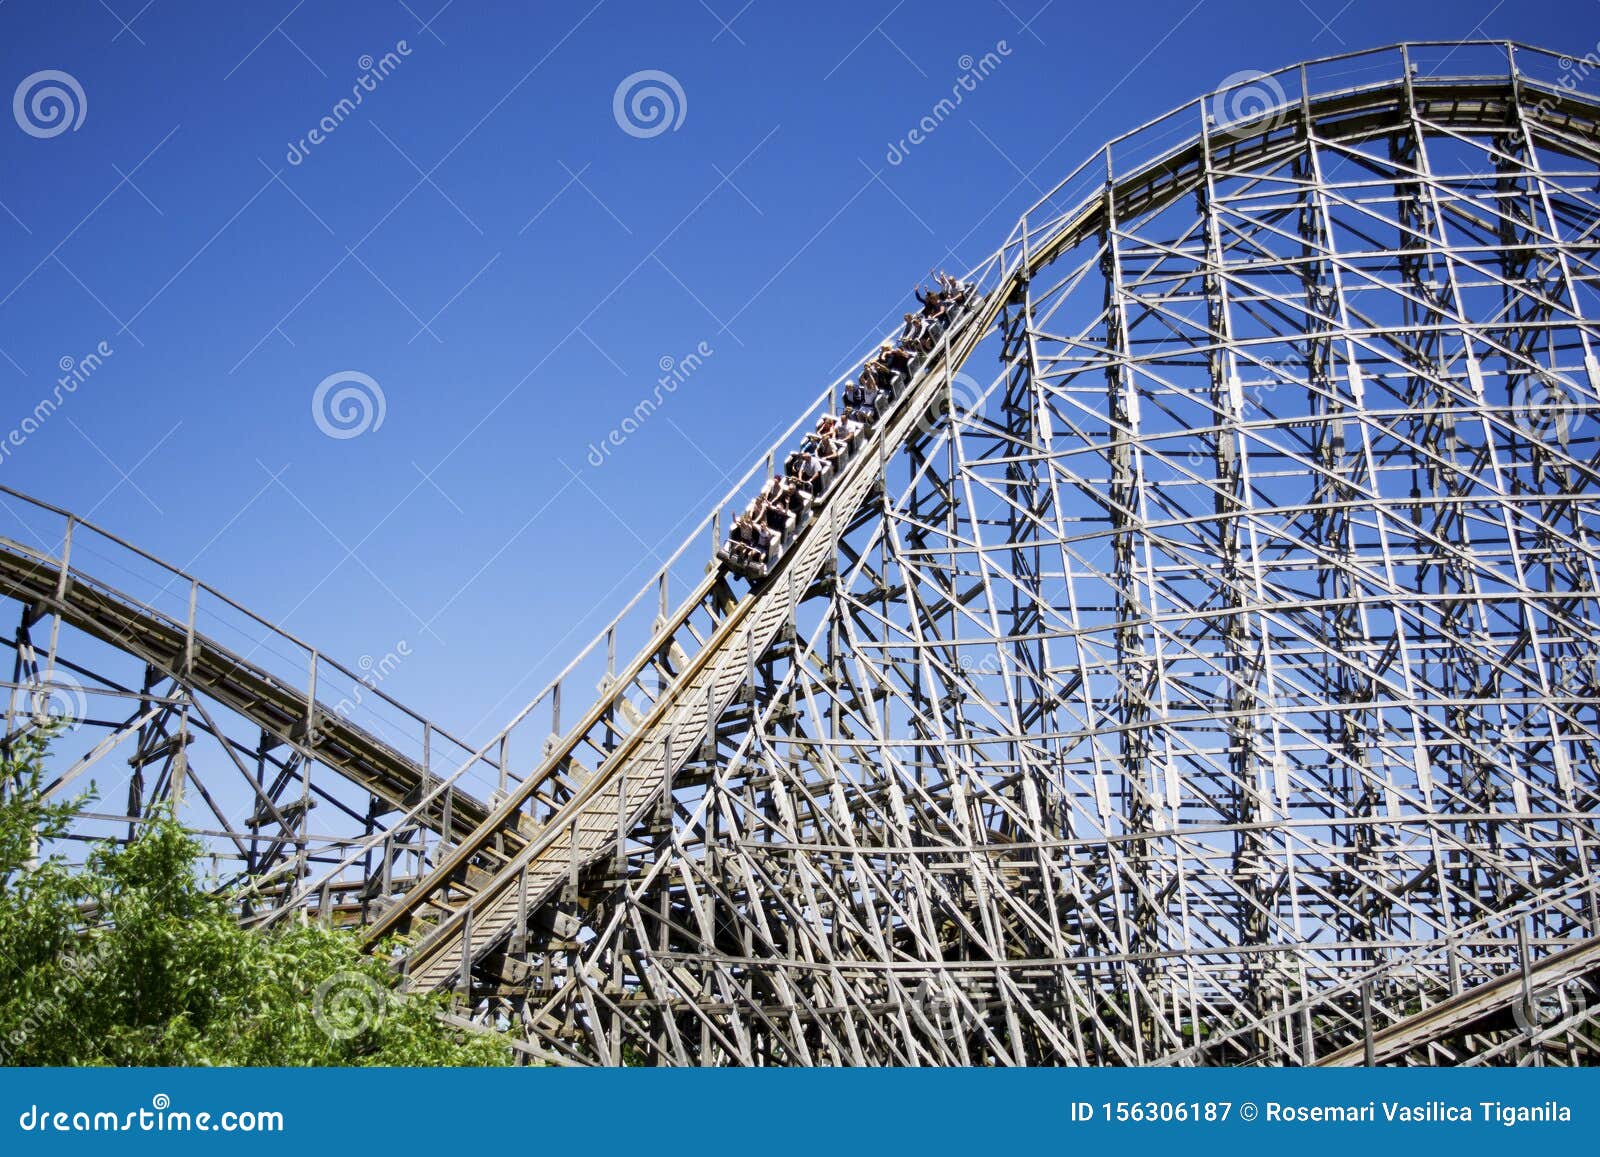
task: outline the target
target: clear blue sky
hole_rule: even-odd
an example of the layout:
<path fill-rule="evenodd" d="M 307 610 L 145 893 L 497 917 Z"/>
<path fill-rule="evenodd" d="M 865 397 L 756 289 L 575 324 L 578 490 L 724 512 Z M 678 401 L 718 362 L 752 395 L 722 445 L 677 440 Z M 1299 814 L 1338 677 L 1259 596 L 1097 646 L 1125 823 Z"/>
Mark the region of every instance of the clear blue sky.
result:
<path fill-rule="evenodd" d="M 107 344 L 114 352 L 45 425 L 0 461 L 0 482 L 93 517 L 349 663 L 405 645 L 412 652 L 384 688 L 446 726 L 480 739 L 494 732 L 632 592 L 760 447 L 886 325 L 930 266 L 966 267 L 996 248 L 1027 204 L 1108 138 L 1211 89 L 1231 74 L 1408 38 L 1511 37 L 1582 56 L 1600 41 L 1600 9 L 1592 0 L 1396 3 L 1392 0 L 1082 4 L 1061 0 L 878 0 L 784 4 L 771 0 L 494 5 L 436 0 L 220 5 L 188 0 L 5 0 L 0 6 L 0 96 L 43 69 L 69 73 L 84 93 L 82 124 L 48 137 L 0 115 L 0 437 L 52 390 L 60 362 Z M 317 385 L 342 370 L 368 375 L 384 393 L 383 425 L 350 439 L 325 436 L 310 410 Z M 644 69 L 670 74 L 683 96 L 673 128 L 623 130 L 613 112 L 619 83 Z M 704 343 L 712 354 L 598 469 L 589 450 L 655 389 L 663 358 L 680 359 Z M 1001 61 L 900 164 L 885 156 L 975 62 L 993 51 Z M 347 115 L 334 108 L 386 53 L 395 59 Z M 336 127 L 291 164 L 290 149 L 332 114 Z"/>

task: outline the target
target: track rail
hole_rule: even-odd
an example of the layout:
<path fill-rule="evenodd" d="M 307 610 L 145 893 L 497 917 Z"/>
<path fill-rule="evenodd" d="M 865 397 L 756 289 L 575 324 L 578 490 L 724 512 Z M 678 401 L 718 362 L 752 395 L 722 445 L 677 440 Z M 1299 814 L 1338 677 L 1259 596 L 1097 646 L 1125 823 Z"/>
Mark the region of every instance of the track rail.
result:
<path fill-rule="evenodd" d="M 1455 1036 L 1493 1015 L 1518 1008 L 1531 994 L 1590 976 L 1600 969 L 1600 940 L 1589 940 L 1531 962 L 1525 972 L 1509 972 L 1373 1033 L 1370 1038 L 1345 1047 L 1317 1061 L 1320 1067 L 1341 1067 L 1387 1063 L 1430 1044 Z"/>
<path fill-rule="evenodd" d="M 543 767 L 506 800 L 474 840 L 462 844 L 424 881 L 384 913 L 368 932 L 371 944 L 429 911 L 439 920 L 411 950 L 403 966 L 411 983 L 422 988 L 443 988 L 521 923 L 563 883 L 606 852 L 669 788 L 680 766 L 711 737 L 711 729 L 748 680 L 755 662 L 771 645 L 833 555 L 837 529 L 862 506 L 877 483 L 883 458 L 910 435 L 995 319 L 1003 300 L 993 293 L 979 302 L 920 367 L 899 407 L 852 456 L 809 523 L 769 575 L 724 610 L 715 631 L 679 671 L 672 687 L 577 792 L 569 804 L 537 833 L 521 852 L 504 860 L 489 882 L 465 892 L 458 888 L 462 873 L 493 839 L 497 825 L 511 822 L 541 783 L 569 758 L 575 740 L 554 752 Z M 693 610 L 707 608 L 729 592 L 724 576 L 713 571 L 634 665 L 679 643 Z M 578 727 L 578 736 L 603 726 L 612 704 L 602 700 Z"/>
<path fill-rule="evenodd" d="M 1031 207 L 1001 249 L 985 263 L 980 303 L 917 373 L 900 407 L 873 429 L 833 484 L 826 501 L 768 578 L 743 591 L 725 571 L 700 572 L 699 533 L 709 528 L 711 549 L 721 541 L 722 518 L 753 469 L 605 630 L 500 735 L 475 752 L 408 712 L 424 731 L 420 760 L 318 702 L 318 672 L 357 676 L 254 615 L 303 660 L 300 675 L 288 677 L 196 628 L 195 603 L 218 595 L 176 569 L 159 564 L 190 610 L 171 613 L 95 579 L 73 555 L 74 534 L 98 530 L 61 510 L 32 504 L 66 520 L 60 551 L 0 539 L 0 593 L 24 603 L 24 621 L 48 614 L 173 676 L 405 813 L 390 829 L 429 828 L 447 836 L 427 876 L 399 881 L 367 935 L 369 947 L 402 930 L 415 936 L 402 965 L 412 985 L 472 989 L 473 970 L 499 946 L 516 939 L 565 883 L 575 898 L 581 875 L 622 847 L 629 832 L 686 781 L 685 768 L 715 750 L 722 721 L 803 601 L 816 596 L 837 551 L 838 531 L 869 512 L 884 464 L 917 437 L 922 420 L 1037 271 L 1137 215 L 1152 213 L 1195 191 L 1209 170 L 1257 170 L 1293 153 L 1309 133 L 1330 142 L 1369 140 L 1418 115 L 1455 127 L 1501 125 L 1511 108 L 1534 122 L 1546 144 L 1592 160 L 1600 153 L 1596 108 L 1555 84 L 1554 56 L 1517 44 L 1488 44 L 1473 49 L 1503 52 L 1506 71 L 1496 76 L 1419 74 L 1407 47 L 1339 56 L 1276 73 L 1286 99 L 1245 123 L 1216 125 L 1204 99 L 1113 141 Z M 1600 968 L 1600 944 L 1585 939 L 1391 1024 L 1323 1060 L 1330 1065 L 1403 1057 L 1506 1013 L 1535 981 L 1542 987 Z M 605 656 L 605 673 L 593 702 L 570 730 L 560 724 L 561 688 L 582 661 Z M 1378 79 L 1314 90 L 1313 75 L 1325 66 L 1369 72 L 1394 56 L 1402 66 Z M 429 738 L 435 736 L 458 769 L 444 779 L 430 772 Z M 262 920 L 279 919 L 327 883 L 307 882 Z M 347 842 L 341 871 L 369 852 L 382 835 Z M 646 630 L 626 631 L 625 617 L 651 613 L 653 587 L 659 587 L 659 611 Z M 466 793 L 485 770 L 497 784 L 489 802 Z M 619 669 L 615 662 L 618 637 L 645 642 Z M 1551 66 L 1549 81 L 1528 75 L 1529 59 Z M 652 672 L 664 682 L 648 696 L 637 692 Z M 795 425 L 799 427 L 830 401 L 826 392 Z M 677 586 L 673 565 L 692 566 L 690 580 Z M 519 744 L 531 736 L 539 749 L 535 759 Z M 525 778 L 509 774 L 513 765 L 533 768 Z"/>
<path fill-rule="evenodd" d="M 1494 122 L 1505 115 L 1521 77 L 1418 79 L 1408 65 L 1401 78 L 1344 88 L 1274 109 L 1215 141 L 1205 130 L 1116 178 L 1108 144 L 1103 179 L 1069 211 L 1034 229 L 1025 218 L 1006 245 L 983 266 L 999 272 L 976 309 L 918 373 L 897 416 L 875 428 L 833 487 L 824 506 L 770 576 L 737 598 L 720 572 L 709 573 L 617 678 L 624 687 L 670 654 L 671 680 L 643 718 L 619 723 L 616 698 L 605 692 L 574 730 L 547 743 L 545 760 L 481 826 L 369 928 L 368 944 L 407 930 L 417 937 L 402 966 L 412 984 L 429 989 L 469 985 L 472 965 L 517 929 L 566 882 L 576 886 L 581 870 L 605 856 L 671 787 L 675 776 L 703 745 L 762 655 L 831 558 L 835 534 L 860 508 L 877 479 L 879 466 L 914 434 L 918 421 L 1034 272 L 1129 214 L 1149 213 L 1194 190 L 1208 149 L 1243 168 L 1268 162 L 1310 130 L 1335 138 L 1363 139 L 1416 108 L 1455 123 Z M 499 834 L 554 777 L 567 784 L 568 799 L 536 825 L 521 852 L 508 853 Z M 1541 114 L 1560 130 L 1582 125 L 1578 138 L 1594 139 L 1593 106 L 1541 85 Z M 686 629 L 698 611 L 715 625 L 709 635 Z M 584 747 L 599 760 L 593 771 L 573 759 Z M 1074 179 L 1069 178 L 1034 206 L 1045 205 Z"/>
<path fill-rule="evenodd" d="M 417 761 L 315 698 L 318 678 L 337 674 L 357 682 L 360 677 L 250 612 L 242 612 L 307 661 L 304 689 L 197 630 L 195 617 L 203 598 L 222 598 L 203 583 L 74 516 L 7 489 L 3 492 L 39 512 L 66 520 L 58 556 L 0 536 L 0 595 L 21 602 L 32 619 L 48 614 L 102 642 L 119 649 L 214 700 L 402 812 L 424 798 L 431 803 L 415 813 L 417 820 L 453 841 L 468 837 L 489 816 L 489 806 L 457 787 L 435 793 L 442 781 Z M 138 562 L 153 563 L 186 595 L 189 614 L 184 622 L 90 574 L 73 561 L 73 546 L 88 535 L 134 554 Z M 435 745 L 465 752 L 466 745 L 373 689 L 373 693 L 421 726 L 425 753 Z M 235 611 L 243 610 L 229 600 L 222 601 Z"/>

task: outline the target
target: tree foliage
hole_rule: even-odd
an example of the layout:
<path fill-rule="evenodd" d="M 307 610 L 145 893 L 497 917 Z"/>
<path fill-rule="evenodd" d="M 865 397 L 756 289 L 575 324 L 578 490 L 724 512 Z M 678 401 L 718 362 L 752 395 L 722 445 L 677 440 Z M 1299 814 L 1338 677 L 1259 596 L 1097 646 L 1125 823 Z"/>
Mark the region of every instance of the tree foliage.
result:
<path fill-rule="evenodd" d="M 42 743 L 22 740 L 0 767 L 0 1056 L 18 1065 L 403 1065 L 407 1066 L 508 1064 L 510 1050 L 494 1038 L 454 1028 L 439 1020 L 443 997 L 398 991 L 386 962 L 361 953 L 352 934 L 301 921 L 267 933 L 240 926 L 229 898 L 206 888 L 197 868 L 201 848 L 171 815 L 159 815 L 130 842 L 93 844 L 80 864 L 37 852 L 62 836 L 87 798 L 57 804 L 41 797 Z"/>

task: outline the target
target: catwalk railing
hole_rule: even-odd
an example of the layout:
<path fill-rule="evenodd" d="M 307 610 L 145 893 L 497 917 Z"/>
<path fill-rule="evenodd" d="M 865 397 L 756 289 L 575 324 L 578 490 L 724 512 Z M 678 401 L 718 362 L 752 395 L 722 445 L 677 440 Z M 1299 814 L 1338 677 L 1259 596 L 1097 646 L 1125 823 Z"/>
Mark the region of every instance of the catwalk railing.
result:
<path fill-rule="evenodd" d="M 1111 142 L 1032 206 L 1001 249 L 975 271 L 984 303 L 913 386 L 905 409 L 868 441 L 836 483 L 825 510 L 771 578 L 748 589 L 711 562 L 731 516 L 819 414 L 834 409 L 845 377 L 814 400 L 772 449 L 745 473 L 653 577 L 499 735 L 462 758 L 383 832 L 353 844 L 337 870 L 300 888 L 286 907 L 322 902 L 341 874 L 356 873 L 377 844 L 427 827 L 451 792 L 482 785 L 489 809 L 473 831 L 439 852 L 433 872 L 409 890 L 397 882 L 371 931 L 371 942 L 405 929 L 417 938 L 407 965 L 412 982 L 430 987 L 470 983 L 472 970 L 487 951 L 526 928 L 531 913 L 565 882 L 575 888 L 585 868 L 621 843 L 645 811 L 673 788 L 678 767 L 704 753 L 716 720 L 737 695 L 744 676 L 830 561 L 837 530 L 860 510 L 886 457 L 897 453 L 929 408 L 949 401 L 951 379 L 1032 275 L 1081 240 L 1114 229 L 1122 214 L 1164 205 L 1196 187 L 1198 161 L 1217 156 L 1242 169 L 1285 153 L 1316 124 L 1380 126 L 1420 101 L 1470 120 L 1473 108 L 1520 98 L 1553 134 L 1593 109 L 1567 101 L 1560 56 L 1529 47 L 1504 43 L 1418 44 L 1340 55 L 1251 79 L 1262 98 L 1232 117 L 1226 92 L 1197 100 Z M 1355 994 L 1347 975 L 1308 1001 Z M 1571 147 L 1593 153 L 1593 120 L 1586 120 Z M 573 723 L 570 709 L 575 694 L 586 707 Z M 1439 961 L 1424 970 L 1435 986 Z"/>
<path fill-rule="evenodd" d="M 378 688 L 371 673 L 344 666 L 191 575 L 84 519 L 3 486 L 0 501 L 10 520 L 0 541 L 0 595 L 21 603 L 27 620 L 49 615 L 108 646 L 130 654 L 211 699 L 401 812 L 408 809 L 420 836 L 409 850 L 425 856 L 429 832 L 453 842 L 474 830 L 490 810 L 482 798 L 499 785 L 499 769 L 489 761 L 472 761 L 447 787 L 435 768 L 457 769 L 471 748 Z M 52 626 L 49 641 L 30 645 L 44 657 L 34 678 L 12 684 L 7 734 L 30 726 L 34 705 L 26 701 L 66 685 L 87 703 L 96 693 L 59 663 L 60 626 Z"/>
<path fill-rule="evenodd" d="M 1118 190 L 1117 203 L 1176 197 L 1184 187 L 1188 155 L 1221 134 L 1233 142 L 1243 163 L 1246 145 L 1258 156 L 1276 147 L 1275 132 L 1293 133 L 1290 113 L 1307 113 L 1313 95 L 1321 108 L 1381 107 L 1400 86 L 1414 83 L 1437 95 L 1481 92 L 1490 97 L 1510 79 L 1559 101 L 1560 85 L 1538 77 L 1559 78 L 1559 56 L 1509 42 L 1468 45 L 1420 44 L 1338 56 L 1269 74 L 1257 83 L 1283 95 L 1235 120 L 1213 115 L 1218 96 L 1197 100 L 1111 142 L 1032 206 L 1003 248 L 981 266 L 974 277 L 991 300 L 1000 301 L 1031 270 L 1049 263 L 1057 253 L 1106 223 L 1108 190 Z M 504 778 L 526 821 L 540 831 L 581 792 L 591 771 L 585 766 L 562 767 L 562 759 L 596 723 L 608 719 L 613 739 L 633 734 L 656 708 L 669 681 L 674 632 L 705 607 L 738 598 L 720 575 L 699 570 L 722 540 L 729 515 L 746 501 L 756 481 L 773 471 L 782 453 L 819 414 L 831 409 L 848 375 L 812 402 L 768 454 L 729 491 L 649 582 L 567 667 L 496 737 L 476 753 L 503 768 L 538 766 L 532 786 L 512 775 Z M 600 697 L 579 727 L 563 732 L 563 696 L 592 679 Z M 1454 58 L 1468 64 L 1492 58 L 1500 70 L 1445 73 L 1438 67 Z M 474 853 L 466 849 L 450 866 L 457 887 L 472 891 L 466 870 Z M 1072 208 L 1035 225 L 1040 210 L 1069 200 Z M 501 871 L 512 859 L 496 851 L 488 866 Z M 379 927 L 389 932 L 405 921 L 398 911 Z M 602 763 L 611 751 L 601 744 L 592 752 Z M 637 658 L 619 666 L 618 655 L 632 651 Z M 953 375 L 959 362 L 944 367 Z"/>
<path fill-rule="evenodd" d="M 668 792 L 679 769 L 715 740 L 711 729 L 748 681 L 748 675 L 832 556 L 838 527 L 854 515 L 875 485 L 884 459 L 950 390 L 951 375 L 993 321 L 1000 300 L 985 300 L 942 337 L 938 348 L 924 359 L 901 401 L 875 428 L 840 471 L 816 514 L 768 576 L 738 598 L 724 572 L 714 569 L 616 679 L 633 696 L 652 673 L 662 679 L 660 694 L 646 703 L 627 697 L 597 703 L 572 732 L 553 746 L 540 770 L 511 795 L 480 832 L 475 846 L 465 844 L 428 879 L 406 894 L 368 931 L 371 941 L 402 928 L 425 932 L 405 965 L 411 982 L 431 989 L 470 975 L 472 962 L 505 937 L 525 927 L 528 914 L 565 881 L 576 884 L 578 872 L 619 842 L 640 814 Z M 494 826 L 519 818 L 539 832 L 518 856 L 495 854 Z M 527 810 L 549 783 L 562 806 L 548 816 Z M 492 873 L 487 882 L 470 878 L 473 868 Z M 767 461 L 774 462 L 785 443 L 774 448 Z"/>

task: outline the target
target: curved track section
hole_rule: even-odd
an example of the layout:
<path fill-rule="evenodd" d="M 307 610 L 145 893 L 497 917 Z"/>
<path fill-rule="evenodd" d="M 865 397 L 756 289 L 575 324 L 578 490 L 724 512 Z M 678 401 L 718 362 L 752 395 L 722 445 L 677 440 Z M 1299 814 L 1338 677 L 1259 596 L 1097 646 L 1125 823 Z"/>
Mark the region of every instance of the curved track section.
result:
<path fill-rule="evenodd" d="M 143 665 L 138 676 L 93 687 L 125 707 L 115 730 L 167 785 L 188 783 L 188 734 L 205 729 L 244 776 L 249 824 L 222 825 L 257 875 L 281 881 L 260 919 L 331 905 L 366 923 L 371 945 L 402 933 L 409 983 L 461 993 L 460 1016 L 505 1025 L 536 1056 L 609 1064 L 1113 1064 L 1595 1062 L 1594 941 L 1600 934 L 1600 669 L 1600 106 L 1566 90 L 1557 56 L 1505 43 L 1409 45 L 1310 62 L 1193 103 L 1114 141 L 1031 208 L 1001 250 L 972 274 L 982 296 L 833 485 L 826 503 L 772 576 L 752 588 L 711 564 L 726 522 L 844 384 L 824 392 L 604 631 L 482 750 L 415 753 L 377 727 L 322 724 L 320 659 L 294 642 L 290 676 L 195 624 L 196 583 L 176 611 L 96 585 L 63 544 L 11 551 L 6 580 L 24 607 L 12 706 L 64 679 L 57 636 L 64 625 Z M 261 728 L 260 744 L 221 738 L 203 699 Z M 316 797 L 360 830 L 316 838 L 303 820 Z M 318 756 L 364 808 L 304 772 Z M 30 633 L 44 614 L 55 624 L 43 649 Z"/>
<path fill-rule="evenodd" d="M 515 798 L 372 929 L 410 932 L 412 981 L 460 990 L 474 1016 L 510 1020 L 540 1054 L 601 1063 L 1307 1063 L 1383 1031 L 1407 1059 L 1593 1058 L 1592 1013 L 1536 1033 L 1488 1019 L 1396 1025 L 1596 936 L 1596 531 L 1600 494 L 1591 411 L 1599 406 L 1597 107 L 1563 89 L 1556 57 L 1516 45 L 1411 45 L 1302 65 L 1265 79 L 1251 119 L 1230 123 L 1221 93 L 1121 137 L 1039 203 L 977 277 L 986 303 L 852 470 L 782 572 L 750 591 L 714 573 L 663 614 L 575 730 L 552 729 L 531 784 L 562 777 L 536 813 Z M 497 826 L 520 814 L 531 835 L 522 853 L 495 852 Z M 661 684 L 642 707 L 632 696 L 647 673 Z"/>
<path fill-rule="evenodd" d="M 997 311 L 998 302 L 980 302 L 925 360 L 894 411 L 876 427 L 834 481 L 825 502 L 771 574 L 744 597 L 729 602 L 721 576 L 709 578 L 672 624 L 633 664 L 641 670 L 656 656 L 678 654 L 681 664 L 656 701 L 619 738 L 611 702 L 592 713 L 584 728 L 550 753 L 544 766 L 507 800 L 474 841 L 464 842 L 433 874 L 389 908 L 368 933 L 372 943 L 421 915 L 431 923 L 406 960 L 406 975 L 414 984 L 437 989 L 470 973 L 473 962 L 527 924 L 528 917 L 563 884 L 616 847 L 623 834 L 668 793 L 681 770 L 717 739 L 713 728 L 751 683 L 756 660 L 768 652 L 833 558 L 839 526 L 858 514 L 872 489 L 879 487 L 883 458 L 920 424 Z M 499 825 L 517 821 L 540 783 L 563 764 L 570 769 L 576 747 L 587 746 L 601 762 L 593 772 L 578 775 L 572 800 L 548 821 L 520 854 L 505 857 L 491 880 L 462 887 L 464 870 L 495 844 Z M 715 630 L 703 641 L 688 628 L 697 611 L 715 622 Z"/>

